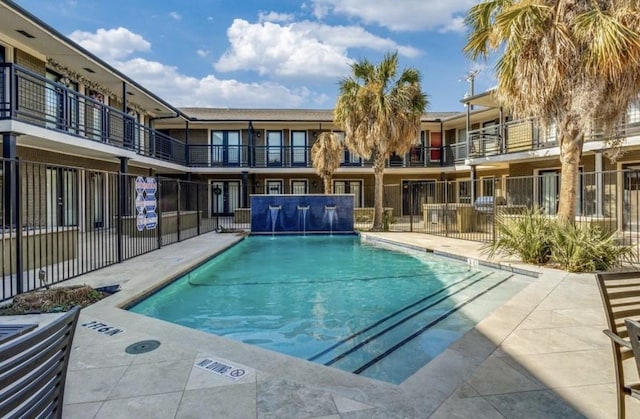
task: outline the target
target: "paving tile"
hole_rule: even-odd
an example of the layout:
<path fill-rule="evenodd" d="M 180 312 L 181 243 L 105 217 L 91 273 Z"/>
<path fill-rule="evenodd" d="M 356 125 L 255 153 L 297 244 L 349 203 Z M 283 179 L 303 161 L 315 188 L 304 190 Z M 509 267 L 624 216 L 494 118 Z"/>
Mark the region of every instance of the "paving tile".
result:
<path fill-rule="evenodd" d="M 538 379 L 550 388 L 567 387 L 573 387 L 608 383 L 614 381 L 613 363 L 610 349 L 603 348 L 599 349 L 571 352 L 564 352 L 515 356 L 514 359 L 530 371 L 534 372 Z"/>
<path fill-rule="evenodd" d="M 613 382 L 606 384 L 554 389 L 554 392 L 573 406 L 577 411 L 590 418 L 612 418 L 616 417 L 617 408 L 616 399 L 616 387 Z M 632 406 L 628 406 L 627 413 L 628 418 L 640 417 L 640 409 L 633 409 Z M 635 404 L 637 408 L 640 408 L 640 401 L 634 401 L 627 397 L 628 405 Z"/>
<path fill-rule="evenodd" d="M 336 405 L 337 409 L 339 413 L 343 413 L 356 411 L 367 410 L 374 408 L 373 406 L 367 404 L 361 403 L 357 401 L 343 397 L 335 395 L 333 395 L 333 399 Z"/>
<path fill-rule="evenodd" d="M 482 397 L 459 398 L 453 396 L 444 403 L 428 418 L 435 419 L 465 419 L 472 418 L 495 419 L 504 419 L 504 416 L 499 412 L 487 401 Z"/>
<path fill-rule="evenodd" d="M 173 419 L 175 415 L 182 396 L 182 392 L 158 394 L 120 399 L 105 401 L 96 415 L 95 419 L 114 419 L 121 418 L 150 419 Z"/>
<path fill-rule="evenodd" d="M 128 367 L 114 367 L 112 368 L 103 368 L 85 369 L 67 372 L 64 397 L 64 404 L 74 404 L 99 401 L 105 401 L 125 373 Z"/>
<path fill-rule="evenodd" d="M 192 363 L 191 361 L 169 361 L 150 364 L 138 364 L 129 366 L 126 371 L 108 397 L 109 400 L 127 397 L 166 393 L 180 391 L 184 390 Z"/>
<path fill-rule="evenodd" d="M 552 419 L 556 418 L 561 419 L 583 418 L 586 417 L 573 408 L 551 391 L 547 390 L 541 390 L 539 391 L 517 392 L 488 396 L 484 398 L 498 411 L 506 418 L 548 419 Z"/>
<path fill-rule="evenodd" d="M 96 402 L 65 405 L 63 406 L 62 417 L 65 419 L 93 419 L 104 402 L 101 401 L 100 402 Z"/>
<path fill-rule="evenodd" d="M 74 338 L 73 346 L 68 369 L 73 370 L 93 368 L 100 368 L 124 366 L 127 367 L 133 362 L 133 357 L 125 352 L 125 347 L 123 342 L 116 342 L 86 343 L 86 339 L 82 340 Z"/>
<path fill-rule="evenodd" d="M 370 410 L 356 411 L 341 413 L 339 416 L 340 419 L 405 419 L 410 417 L 405 416 L 400 413 L 395 412 L 387 410 L 379 409 L 368 409 Z"/>
<path fill-rule="evenodd" d="M 499 394 L 513 392 L 518 392 L 535 390 L 544 388 L 537 382 L 536 382 L 523 374 L 515 368 L 512 367 L 498 357 L 490 357 L 476 370 L 468 382 L 479 394 L 484 395 Z"/>
<path fill-rule="evenodd" d="M 304 418 L 330 415 L 339 413 L 330 393 L 306 387 L 300 384 L 283 380 L 272 379 L 268 380 L 259 380 L 257 386 L 258 389 L 257 396 L 258 419 L 275 419 Z"/>
<path fill-rule="evenodd" d="M 205 419 L 214 418 L 255 419 L 257 415 L 256 390 L 256 384 L 254 383 L 224 387 L 208 388 L 185 391 L 179 405 L 176 415 L 176 419 L 195 419 L 200 418 Z"/>

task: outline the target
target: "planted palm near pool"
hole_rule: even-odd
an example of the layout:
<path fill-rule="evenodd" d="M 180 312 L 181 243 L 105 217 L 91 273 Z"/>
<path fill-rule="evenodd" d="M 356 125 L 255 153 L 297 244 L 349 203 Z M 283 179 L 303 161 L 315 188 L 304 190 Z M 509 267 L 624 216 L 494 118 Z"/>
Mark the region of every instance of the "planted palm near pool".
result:
<path fill-rule="evenodd" d="M 262 237 L 252 236 L 179 279 L 156 294 L 132 307 L 133 311 L 362 375 L 395 383 L 402 382 L 440 353 L 499 305 L 529 283 L 532 279 L 501 271 L 492 271 L 423 252 L 376 243 L 361 242 L 358 236 L 300 236 Z"/>

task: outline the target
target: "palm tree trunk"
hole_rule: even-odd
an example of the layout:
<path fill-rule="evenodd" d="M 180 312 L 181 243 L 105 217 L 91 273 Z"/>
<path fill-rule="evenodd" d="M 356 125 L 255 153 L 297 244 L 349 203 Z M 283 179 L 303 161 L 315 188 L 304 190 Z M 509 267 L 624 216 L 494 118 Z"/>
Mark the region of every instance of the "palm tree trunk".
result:
<path fill-rule="evenodd" d="M 327 176 L 323 178 L 324 186 L 324 193 L 327 194 L 332 194 L 332 178 Z"/>
<path fill-rule="evenodd" d="M 576 214 L 576 204 L 578 183 L 579 169 L 581 161 L 582 151 L 584 139 L 584 133 L 578 127 L 569 115 L 563 119 L 559 132 L 560 138 L 560 160 L 562 164 L 559 203 L 557 218 L 562 223 L 574 223 Z"/>
<path fill-rule="evenodd" d="M 372 230 L 377 231 L 383 230 L 383 222 L 382 218 L 383 212 L 383 199 L 384 185 L 383 181 L 385 162 L 386 160 L 384 155 L 376 152 L 374 155 L 374 179 L 375 183 L 374 192 L 374 217 Z"/>

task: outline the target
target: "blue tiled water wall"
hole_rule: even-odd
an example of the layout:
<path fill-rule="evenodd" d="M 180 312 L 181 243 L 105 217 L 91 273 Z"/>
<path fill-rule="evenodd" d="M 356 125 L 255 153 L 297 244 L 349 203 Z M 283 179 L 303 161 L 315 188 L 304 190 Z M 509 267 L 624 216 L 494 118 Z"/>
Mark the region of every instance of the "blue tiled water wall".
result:
<path fill-rule="evenodd" d="M 316 233 L 350 234 L 354 232 L 354 196 L 350 193 L 340 195 L 251 195 L 251 233 L 256 234 L 293 234 Z"/>

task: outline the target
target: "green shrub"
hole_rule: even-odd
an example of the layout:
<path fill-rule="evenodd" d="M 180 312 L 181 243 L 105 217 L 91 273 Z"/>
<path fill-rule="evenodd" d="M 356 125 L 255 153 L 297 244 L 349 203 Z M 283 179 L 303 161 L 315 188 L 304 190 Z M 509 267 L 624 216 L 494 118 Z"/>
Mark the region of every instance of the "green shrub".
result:
<path fill-rule="evenodd" d="M 625 262 L 633 262 L 635 252 L 631 246 L 617 245 L 614 234 L 608 234 L 604 232 L 597 226 L 578 226 L 571 224 L 562 224 L 550 218 L 538 209 L 526 210 L 521 216 L 511 218 L 502 216 L 496 219 L 496 238 L 492 243 L 488 243 L 483 249 L 492 259 L 498 251 L 510 255 L 517 255 L 524 263 L 542 264 L 550 263 L 564 270 L 572 272 L 583 272 L 606 271 Z"/>
<path fill-rule="evenodd" d="M 605 271 L 620 265 L 624 262 L 631 262 L 635 255 L 631 246 L 617 245 L 614 234 L 608 234 L 604 232 L 597 226 L 578 226 L 570 224 L 565 225 L 556 223 L 553 232 L 553 245 L 551 251 L 550 262 L 569 272 L 582 272 Z"/>
<path fill-rule="evenodd" d="M 533 209 L 531 210 L 526 210 L 520 215 L 516 217 L 500 216 L 496 217 L 496 237 L 494 241 L 487 244 L 483 249 L 489 253 L 489 257 L 493 258 L 497 252 L 502 252 L 508 255 L 517 255 L 524 263 L 539 264 L 543 264 L 548 262 L 551 254 L 551 243 L 552 221 L 539 209 Z"/>

